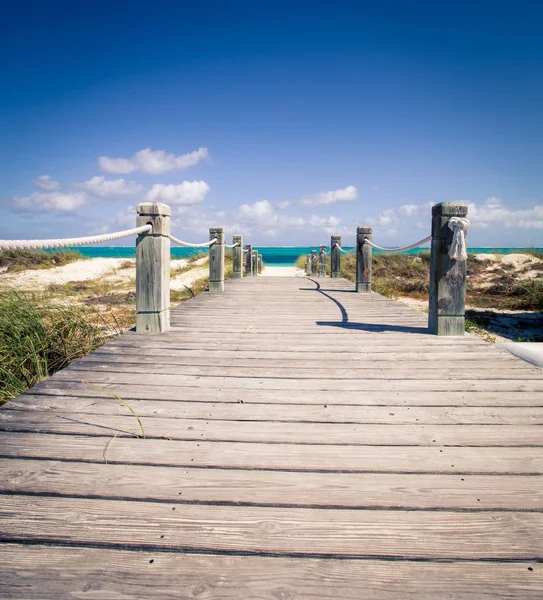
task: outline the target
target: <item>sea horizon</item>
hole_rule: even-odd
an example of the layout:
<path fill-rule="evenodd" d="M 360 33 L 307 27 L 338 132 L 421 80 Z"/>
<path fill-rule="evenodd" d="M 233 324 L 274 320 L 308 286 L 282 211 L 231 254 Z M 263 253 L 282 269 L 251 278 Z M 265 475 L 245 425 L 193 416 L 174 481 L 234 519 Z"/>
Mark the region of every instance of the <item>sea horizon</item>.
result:
<path fill-rule="evenodd" d="M 257 250 L 262 254 L 263 260 L 268 266 L 294 266 L 297 259 L 300 255 L 310 254 L 312 250 L 319 250 L 320 246 L 253 246 L 253 250 Z M 71 248 L 90 258 L 135 258 L 135 246 L 92 246 L 88 247 L 75 247 Z M 531 251 L 543 252 L 543 247 L 527 247 L 468 247 L 468 252 L 483 254 L 508 254 Z M 172 246 L 171 251 L 172 258 L 177 259 L 187 258 L 195 254 L 205 253 L 207 250 Z M 429 250 L 429 246 L 408 250 L 405 254 L 415 254 Z M 344 250 L 351 250 L 353 246 L 345 246 Z M 379 249 L 374 251 L 376 255 L 380 253 Z M 331 248 L 327 247 L 328 253 Z"/>

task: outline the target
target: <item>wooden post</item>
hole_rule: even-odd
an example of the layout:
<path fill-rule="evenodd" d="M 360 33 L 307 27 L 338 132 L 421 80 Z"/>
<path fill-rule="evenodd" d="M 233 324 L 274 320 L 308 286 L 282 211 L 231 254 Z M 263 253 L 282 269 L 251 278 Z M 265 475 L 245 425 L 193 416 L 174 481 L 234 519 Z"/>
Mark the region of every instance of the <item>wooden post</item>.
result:
<path fill-rule="evenodd" d="M 319 269 L 318 276 L 321 277 L 326 277 L 326 248 L 325 244 L 320 246 L 319 261 Z"/>
<path fill-rule="evenodd" d="M 252 250 L 252 273 L 253 277 L 258 275 L 258 254 L 257 250 Z"/>
<path fill-rule="evenodd" d="M 311 255 L 311 275 L 316 277 L 317 273 L 317 257 L 316 250 L 312 250 Z"/>
<path fill-rule="evenodd" d="M 144 202 L 137 206 L 137 227 L 151 224 L 153 228 L 151 232 L 138 235 L 136 243 L 136 332 L 141 333 L 153 333 L 166 331 L 170 325 L 170 243 L 169 236 L 171 229 L 170 207 L 162 203 Z"/>
<path fill-rule="evenodd" d="M 306 275 L 310 275 L 311 273 L 311 254 L 307 254 L 306 260 L 305 271 Z"/>
<path fill-rule="evenodd" d="M 356 274 L 356 292 L 368 293 L 371 292 L 372 253 L 372 247 L 368 244 L 363 243 L 365 239 L 372 240 L 372 227 L 361 226 L 357 228 L 357 235 Z"/>
<path fill-rule="evenodd" d="M 341 236 L 334 235 L 336 236 L 331 236 L 331 278 L 341 278 L 341 252 L 339 248 L 341 245 Z"/>
<path fill-rule="evenodd" d="M 243 237 L 240 235 L 233 235 L 233 244 L 235 245 L 233 249 L 233 269 L 232 278 L 243 278 Z"/>
<path fill-rule="evenodd" d="M 262 256 L 259 252 L 258 257 L 258 273 L 261 274 L 263 269 Z"/>
<path fill-rule="evenodd" d="M 245 269 L 246 275 L 247 277 L 251 277 L 253 276 L 252 255 L 253 257 L 252 250 L 252 245 L 248 244 L 247 246 L 246 244 L 245 263 Z"/>
<path fill-rule="evenodd" d="M 437 335 L 450 336 L 464 335 L 465 327 L 466 261 L 457 261 L 450 258 L 448 254 L 453 237 L 453 232 L 447 224 L 452 217 L 466 218 L 468 211 L 467 206 L 459 203 L 441 203 L 432 206 L 432 231 L 429 302 L 429 331 Z"/>
<path fill-rule="evenodd" d="M 218 241 L 210 246 L 209 255 L 209 292 L 211 293 L 224 292 L 224 264 L 225 238 L 224 229 L 221 227 L 215 227 L 209 229 L 211 241 L 214 237 Z"/>

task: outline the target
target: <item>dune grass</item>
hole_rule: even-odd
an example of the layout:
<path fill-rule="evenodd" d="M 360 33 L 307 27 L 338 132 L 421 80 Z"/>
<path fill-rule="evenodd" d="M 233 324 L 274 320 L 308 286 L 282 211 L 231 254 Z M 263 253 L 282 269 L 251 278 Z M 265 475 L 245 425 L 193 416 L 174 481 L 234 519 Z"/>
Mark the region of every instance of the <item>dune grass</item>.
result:
<path fill-rule="evenodd" d="M 466 300 L 468 304 L 478 308 L 492 308 L 510 310 L 543 311 L 543 279 L 541 275 L 530 279 L 522 279 L 517 276 L 514 265 L 492 263 L 492 283 L 485 282 L 485 276 L 491 263 L 476 259 L 470 254 L 467 265 L 467 280 Z M 373 254 L 372 267 L 372 290 L 389 298 L 408 297 L 427 300 L 429 292 L 430 264 L 430 252 L 425 251 L 417 254 Z M 351 281 L 356 282 L 356 255 L 346 254 L 341 257 L 342 276 Z M 305 268 L 306 256 L 302 255 L 297 260 L 296 265 L 300 268 Z M 525 268 L 540 272 L 543 264 L 535 263 Z M 327 273 L 330 274 L 330 258 L 328 255 L 327 266 Z M 528 253 L 538 258 L 537 253 Z"/>
<path fill-rule="evenodd" d="M 80 252 L 72 250 L 51 251 L 41 250 L 6 250 L 0 252 L 0 269 L 4 269 L 7 273 L 16 273 L 31 269 L 46 269 L 65 265 L 77 261 L 87 259 Z"/>
<path fill-rule="evenodd" d="M 68 305 L 64 306 L 48 303 L 46 298 L 14 291 L 0 292 L 0 400 L 5 401 L 14 397 L 65 366 L 74 360 L 82 357 L 107 341 L 108 337 L 107 331 L 89 315 L 89 309 L 77 306 Z"/>
<path fill-rule="evenodd" d="M 90 353 L 113 336 L 133 327 L 135 323 L 135 282 L 133 278 L 126 280 L 105 276 L 96 279 L 48 285 L 46 289 L 39 292 L 25 292 L 12 289 L 0 290 L 0 404 L 18 395 L 72 362 Z M 171 303 L 174 305 L 207 290 L 210 281 L 205 276 L 183 290 L 171 292 Z M 225 279 L 232 277 L 232 252 L 225 252 Z M 193 263 L 206 254 L 197 254 L 189 258 L 188 270 L 198 267 Z M 120 269 L 134 267 L 133 261 L 126 261 L 127 265 L 121 265 Z"/>

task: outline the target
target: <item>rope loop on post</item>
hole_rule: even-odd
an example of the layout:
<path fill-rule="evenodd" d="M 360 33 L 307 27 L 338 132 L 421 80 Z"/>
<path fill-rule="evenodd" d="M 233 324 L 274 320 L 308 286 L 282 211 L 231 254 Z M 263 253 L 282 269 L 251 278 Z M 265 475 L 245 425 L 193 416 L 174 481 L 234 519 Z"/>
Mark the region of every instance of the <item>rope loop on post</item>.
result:
<path fill-rule="evenodd" d="M 391 248 L 382 247 L 375 244 L 367 239 L 364 240 L 363 244 L 369 244 L 373 248 L 383 252 L 395 253 L 402 252 L 418 247 L 432 240 L 432 236 L 430 235 L 425 238 L 405 247 Z"/>
<path fill-rule="evenodd" d="M 178 239 L 171 235 L 168 235 L 169 239 L 173 242 L 181 246 L 186 247 L 198 248 L 201 247 L 207 247 L 211 246 L 216 243 L 217 243 L 217 238 L 214 238 L 204 243 L 196 244 L 189 243 Z"/>
<path fill-rule="evenodd" d="M 448 223 L 449 228 L 453 231 L 453 239 L 448 254 L 451 259 L 461 262 L 467 260 L 467 252 L 465 234 L 470 225 L 470 221 L 466 218 L 456 217 L 451 217 Z"/>
<path fill-rule="evenodd" d="M 143 226 L 128 230 L 112 233 L 93 236 L 74 238 L 35 240 L 0 240 L 0 250 L 36 249 L 69 247 L 87 245 L 106 242 L 152 231 L 152 226 L 148 224 Z"/>
<path fill-rule="evenodd" d="M 356 249 L 356 247 L 354 247 L 349 250 L 345 250 L 338 244 L 336 242 L 334 247 L 337 247 L 341 252 L 346 253 L 350 253 L 355 251 Z"/>
<path fill-rule="evenodd" d="M 230 244 L 225 244 L 225 248 L 232 249 L 240 245 L 239 242 L 236 242 L 236 243 L 229 245 Z"/>

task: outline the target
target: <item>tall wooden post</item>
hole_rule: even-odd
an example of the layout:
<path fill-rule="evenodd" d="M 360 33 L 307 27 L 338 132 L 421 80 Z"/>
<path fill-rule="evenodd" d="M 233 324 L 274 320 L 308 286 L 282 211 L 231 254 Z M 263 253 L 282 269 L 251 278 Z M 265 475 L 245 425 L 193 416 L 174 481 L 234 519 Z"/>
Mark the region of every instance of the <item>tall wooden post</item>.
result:
<path fill-rule="evenodd" d="M 464 335 L 465 327 L 466 261 L 458 261 L 450 258 L 448 254 L 453 237 L 453 232 L 447 224 L 452 217 L 466 218 L 468 211 L 467 206 L 459 203 L 441 203 L 432 206 L 432 231 L 429 306 L 429 329 L 431 333 L 446 336 Z"/>
<path fill-rule="evenodd" d="M 317 257 L 316 250 L 312 250 L 311 255 L 311 274 L 314 276 L 318 275 L 317 274 Z"/>
<path fill-rule="evenodd" d="M 258 254 L 257 250 L 252 250 L 252 273 L 253 277 L 258 275 Z"/>
<path fill-rule="evenodd" d="M 243 237 L 240 235 L 233 235 L 233 242 L 234 246 L 233 251 L 233 269 L 232 278 L 243 278 Z"/>
<path fill-rule="evenodd" d="M 209 230 L 211 241 L 214 237 L 218 241 L 210 246 L 209 255 L 209 290 L 211 293 L 224 292 L 224 271 L 225 236 L 223 227 L 214 227 Z"/>
<path fill-rule="evenodd" d="M 306 275 L 310 275 L 311 273 L 311 254 L 307 254 L 306 260 L 305 271 Z"/>
<path fill-rule="evenodd" d="M 263 269 L 262 255 L 259 252 L 258 257 L 258 273 L 261 274 Z"/>
<path fill-rule="evenodd" d="M 371 292 L 372 253 L 372 247 L 368 244 L 363 243 L 365 239 L 372 240 L 372 227 L 362 226 L 357 227 L 357 243 L 356 266 L 356 292 L 368 293 Z"/>
<path fill-rule="evenodd" d="M 326 248 L 325 244 L 320 246 L 319 261 L 319 269 L 318 276 L 321 277 L 326 277 Z"/>
<path fill-rule="evenodd" d="M 248 244 L 247 246 L 246 244 L 245 261 L 245 272 L 247 277 L 252 277 L 253 275 L 252 257 L 253 257 L 252 245 Z"/>
<path fill-rule="evenodd" d="M 341 278 L 341 253 L 340 249 L 341 243 L 341 236 L 333 235 L 331 238 L 331 278 Z"/>
<path fill-rule="evenodd" d="M 171 229 L 170 207 L 162 203 L 144 202 L 137 206 L 137 227 L 151 224 L 153 228 L 151 232 L 139 235 L 136 242 L 136 332 L 141 333 L 153 333 L 166 331 L 170 324 L 170 243 L 169 236 Z"/>

